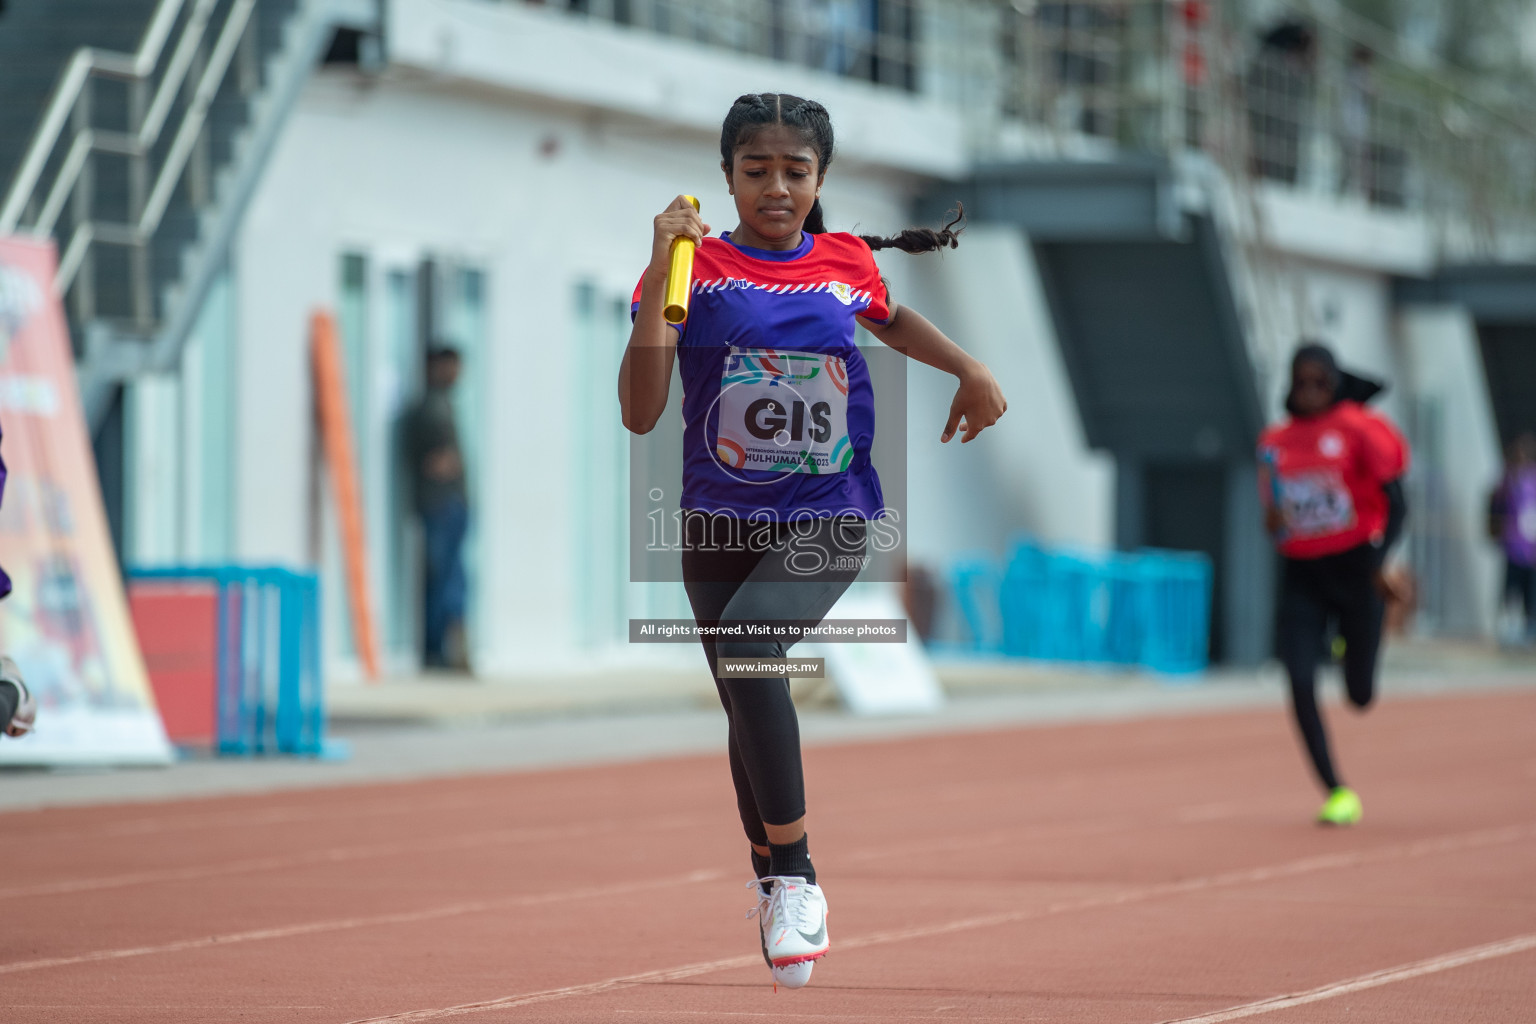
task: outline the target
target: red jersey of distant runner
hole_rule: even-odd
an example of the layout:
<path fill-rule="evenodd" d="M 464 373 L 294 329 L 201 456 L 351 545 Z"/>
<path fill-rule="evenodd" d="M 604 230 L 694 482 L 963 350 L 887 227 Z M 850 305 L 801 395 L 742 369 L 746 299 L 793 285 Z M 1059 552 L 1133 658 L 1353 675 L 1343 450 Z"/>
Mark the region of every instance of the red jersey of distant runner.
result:
<path fill-rule="evenodd" d="M 1344 401 L 1315 417 L 1295 418 L 1265 430 L 1258 443 L 1265 503 L 1280 507 L 1284 523 L 1277 543 L 1282 556 L 1304 559 L 1320 557 L 1379 540 L 1386 526 L 1388 506 L 1382 485 L 1402 475 L 1407 468 L 1408 445 L 1390 421 L 1354 402 Z"/>

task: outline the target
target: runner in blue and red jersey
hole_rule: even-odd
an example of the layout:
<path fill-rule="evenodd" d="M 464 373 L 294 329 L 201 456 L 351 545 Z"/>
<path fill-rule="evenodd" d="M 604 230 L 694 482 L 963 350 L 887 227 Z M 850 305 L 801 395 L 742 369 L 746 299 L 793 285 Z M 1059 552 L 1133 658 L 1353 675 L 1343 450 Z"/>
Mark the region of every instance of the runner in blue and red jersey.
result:
<path fill-rule="evenodd" d="M 1361 404 L 1380 391 L 1380 386 L 1341 371 L 1327 347 L 1311 344 L 1300 347 L 1293 358 L 1291 385 L 1286 405 L 1291 418 L 1266 430 L 1259 439 L 1267 527 L 1275 537 L 1282 562 L 1282 584 L 1277 620 L 1277 652 L 1289 675 L 1296 721 L 1318 776 L 1329 795 L 1317 818 L 1323 823 L 1345 825 L 1359 821 L 1363 809 L 1357 793 L 1343 785 L 1334 766 L 1316 699 L 1316 671 L 1332 624 L 1344 642 L 1343 667 L 1349 702 L 1362 710 L 1372 702 L 1386 596 L 1391 589 L 1381 570 L 1387 552 L 1400 533 L 1407 510 L 1400 479 L 1407 468 L 1408 444 L 1391 422 Z"/>
<path fill-rule="evenodd" d="M 799 988 L 827 950 L 826 903 L 809 854 L 798 726 L 787 677 L 743 678 L 722 670 L 725 659 L 781 659 L 794 640 L 752 637 L 742 627 L 752 624 L 815 626 L 859 574 L 870 521 L 883 518 L 885 506 L 871 452 L 876 427 L 869 369 L 855 342 L 858 325 L 911 358 L 955 375 L 959 385 L 940 439 L 970 441 L 1001 416 L 1007 406 L 992 374 L 916 312 L 892 302 L 871 252 L 890 246 L 915 254 L 957 245 L 956 219 L 942 231 L 911 229 L 891 238 L 827 232 L 818 194 L 834 153 L 829 113 L 820 104 L 787 94 L 742 95 L 721 126 L 721 166 L 740 221 L 717 239 L 682 196 L 655 218 L 651 260 L 634 294 L 633 329 L 618 381 L 624 425 L 638 434 L 651 430 L 665 409 L 674 356 L 679 360 L 684 391 L 683 576 L 696 621 L 721 631 L 702 640 L 727 715 L 729 760 L 741 819 L 751 847 L 762 952 L 777 983 Z M 681 236 L 697 243 L 689 316 L 676 328 L 662 316 L 670 247 Z"/>

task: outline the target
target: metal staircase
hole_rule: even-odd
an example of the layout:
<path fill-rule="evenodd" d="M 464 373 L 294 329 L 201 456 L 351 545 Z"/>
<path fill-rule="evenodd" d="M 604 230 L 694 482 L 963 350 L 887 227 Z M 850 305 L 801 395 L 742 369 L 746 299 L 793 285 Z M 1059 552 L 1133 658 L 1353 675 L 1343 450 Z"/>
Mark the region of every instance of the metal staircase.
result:
<path fill-rule="evenodd" d="M 0 235 L 18 233 L 56 239 L 60 255 L 57 291 L 65 300 L 76 351 L 82 398 L 94 428 L 108 409 L 119 384 L 137 374 L 173 368 L 210 287 L 223 269 L 246 207 L 289 112 L 339 27 L 377 35 L 383 18 L 378 0 L 15 0 L 0 19 L 0 181 L 10 180 L 0 206 Z"/>

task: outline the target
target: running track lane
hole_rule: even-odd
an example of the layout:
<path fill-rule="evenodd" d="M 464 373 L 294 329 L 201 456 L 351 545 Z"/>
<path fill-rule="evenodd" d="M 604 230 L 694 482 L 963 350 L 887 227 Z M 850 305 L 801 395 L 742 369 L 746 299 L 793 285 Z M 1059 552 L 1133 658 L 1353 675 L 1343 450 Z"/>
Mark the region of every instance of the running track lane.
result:
<path fill-rule="evenodd" d="M 808 753 L 813 846 L 832 907 L 833 950 L 806 991 L 773 993 L 757 951 L 724 758 L 681 758 L 640 764 L 202 800 L 2 814 L 8 872 L 0 880 L 0 1020 L 17 1022 L 676 1021 L 1029 1020 L 1214 1024 L 1231 1020 L 1395 1022 L 1416 1019 L 1528 1020 L 1536 995 L 1536 692 L 1387 702 L 1363 718 L 1330 709 L 1343 769 L 1366 799 L 1366 824 L 1345 832 L 1309 826 L 1317 801 L 1286 719 L 1273 711 L 1026 729 L 816 748 Z"/>

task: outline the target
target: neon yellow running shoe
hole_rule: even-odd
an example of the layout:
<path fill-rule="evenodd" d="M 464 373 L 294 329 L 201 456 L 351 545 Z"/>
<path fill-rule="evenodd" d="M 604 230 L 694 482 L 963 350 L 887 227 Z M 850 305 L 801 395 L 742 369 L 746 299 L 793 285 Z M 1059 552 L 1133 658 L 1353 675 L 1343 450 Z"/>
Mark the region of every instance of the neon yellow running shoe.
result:
<path fill-rule="evenodd" d="M 1318 813 L 1317 820 L 1320 824 L 1346 826 L 1358 823 L 1363 813 L 1362 803 L 1359 797 L 1353 790 L 1342 786 L 1333 789 L 1330 795 Z"/>

